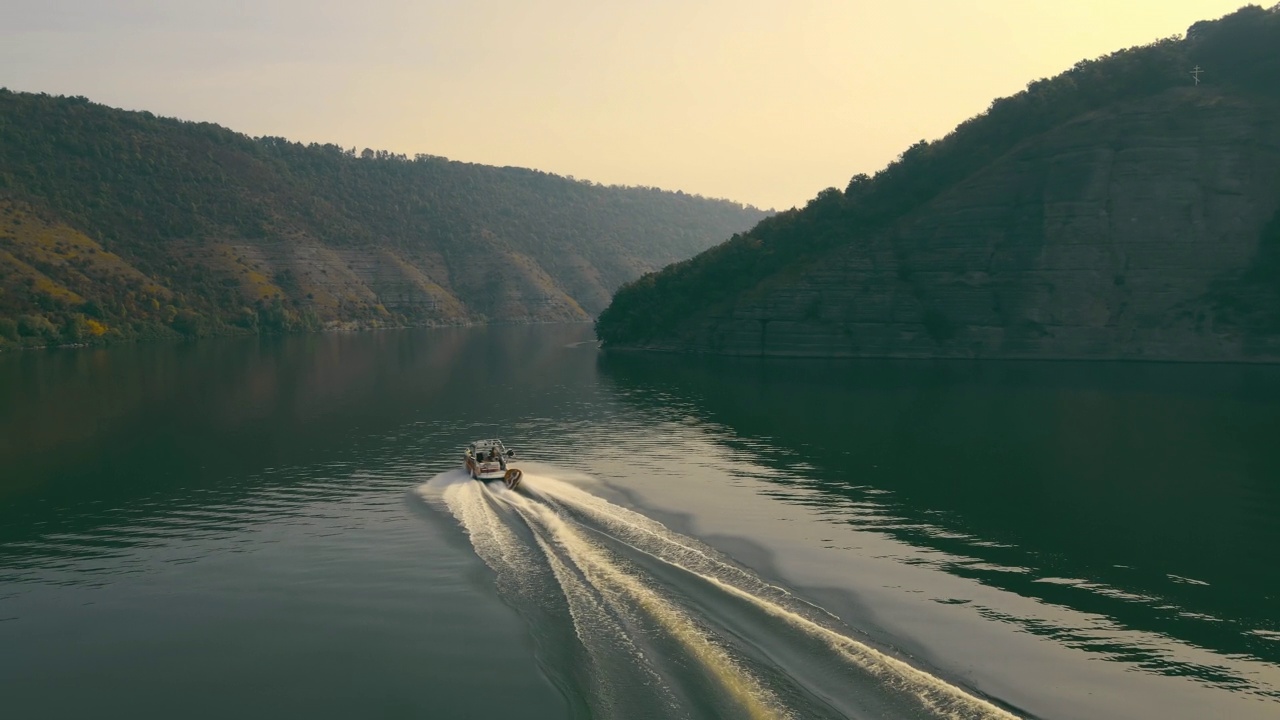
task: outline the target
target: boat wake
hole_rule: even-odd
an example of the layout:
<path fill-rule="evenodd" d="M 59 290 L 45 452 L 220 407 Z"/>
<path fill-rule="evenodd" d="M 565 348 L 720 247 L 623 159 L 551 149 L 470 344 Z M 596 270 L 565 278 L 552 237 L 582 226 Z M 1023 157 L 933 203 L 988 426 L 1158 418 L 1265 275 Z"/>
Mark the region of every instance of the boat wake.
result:
<path fill-rule="evenodd" d="M 950 718 L 957 720 L 1015 718 L 1015 714 L 871 645 L 833 615 L 771 583 L 702 542 L 673 531 L 661 523 L 550 476 L 527 473 L 518 493 L 498 482 L 482 484 L 453 471 L 437 477 L 420 488 L 421 495 L 451 512 L 468 534 L 477 554 L 495 572 L 500 593 L 529 621 L 543 668 L 583 715 L 608 718 L 746 717 L 751 718 Z"/>

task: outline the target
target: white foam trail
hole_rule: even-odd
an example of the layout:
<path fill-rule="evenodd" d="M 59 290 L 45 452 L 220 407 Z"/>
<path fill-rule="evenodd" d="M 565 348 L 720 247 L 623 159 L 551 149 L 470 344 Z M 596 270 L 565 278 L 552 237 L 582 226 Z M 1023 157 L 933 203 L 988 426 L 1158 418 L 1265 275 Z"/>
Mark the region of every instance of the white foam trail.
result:
<path fill-rule="evenodd" d="M 825 643 L 848 661 L 915 699 L 929 711 L 954 720 L 1017 720 L 1017 716 L 890 655 L 806 617 L 803 611 L 812 608 L 831 618 L 830 613 L 810 603 L 799 601 L 790 593 L 721 558 L 716 551 L 688 537 L 675 533 L 656 521 L 551 478 L 526 478 L 530 491 L 590 514 L 593 519 L 608 527 L 617 539 L 627 543 L 636 550 L 693 574 Z M 642 542 L 647 538 L 658 542 Z"/>
<path fill-rule="evenodd" d="M 789 603 L 799 603 L 838 622 L 837 617 L 819 606 L 797 597 L 785 589 L 769 583 L 753 573 L 725 559 L 719 552 L 692 538 L 674 532 L 661 523 L 641 514 L 621 507 L 569 484 L 551 478 L 539 477 L 535 485 L 529 486 L 528 491 L 551 502 L 565 505 L 590 517 L 594 521 L 608 528 L 615 537 L 639 549 L 649 540 L 659 543 L 659 550 L 655 552 L 650 548 L 641 550 L 673 565 L 672 558 L 682 561 L 678 566 L 687 571 L 687 564 L 732 576 L 748 586 L 753 593 L 772 596 Z"/>
<path fill-rule="evenodd" d="M 564 595 L 575 634 L 592 661 L 584 664 L 592 685 L 595 702 L 608 711 L 617 711 L 625 702 L 616 696 L 614 679 L 602 675 L 609 658 L 601 652 L 602 646 L 620 649 L 637 660 L 634 666 L 647 676 L 646 686 L 655 690 L 659 703 L 675 711 L 677 703 L 658 675 L 648 664 L 625 630 L 600 603 L 591 586 L 578 577 L 548 545 L 544 537 L 535 532 L 534 539 Z M 428 499 L 437 494 L 467 532 L 476 552 L 496 573 L 500 582 L 519 594 L 531 589 L 534 584 L 531 576 L 538 556 L 508 528 L 488 500 L 519 497 L 497 482 L 487 487 L 463 475 L 442 484 L 423 486 L 421 494 Z"/>
<path fill-rule="evenodd" d="M 649 678 L 649 688 L 662 688 L 662 703 L 675 712 L 678 704 L 618 618 L 633 620 L 637 608 L 684 648 L 751 719 L 789 717 L 778 698 L 719 645 L 689 615 L 647 584 L 629 564 L 579 530 L 580 519 L 623 546 L 694 576 L 830 648 L 834 657 L 871 676 L 934 716 L 956 720 L 1017 720 L 1017 716 L 944 680 L 850 636 L 851 631 L 828 611 L 760 578 L 703 543 L 673 531 L 661 523 L 554 478 L 526 473 L 519 493 L 496 484 L 490 488 L 470 480 L 452 481 L 437 489 L 449 509 L 467 531 L 478 554 L 505 581 L 521 585 L 542 558 L 565 596 L 579 642 L 593 658 L 593 671 L 603 673 L 602 638 L 613 648 L 622 649 Z M 534 537 L 534 546 L 522 541 L 507 525 L 497 507 L 508 508 L 525 522 Z M 616 707 L 609 678 L 594 675 L 595 688 L 605 705 Z"/>
<path fill-rule="evenodd" d="M 579 579 L 548 545 L 543 536 L 535 534 L 535 540 L 546 558 L 565 596 L 575 631 L 581 646 L 593 657 L 589 667 L 598 701 L 607 708 L 616 708 L 621 704 L 612 691 L 614 685 L 609 678 L 600 676 L 600 671 L 605 665 L 599 651 L 599 638 L 606 638 L 639 661 L 635 664 L 649 677 L 651 687 L 659 688 L 664 703 L 673 708 L 677 705 L 669 692 L 661 683 L 661 679 L 646 662 L 642 652 L 637 648 L 621 625 L 601 607 L 588 584 Z"/>
<path fill-rule="evenodd" d="M 719 647 L 686 615 L 638 579 L 621 568 L 605 551 L 572 528 L 550 508 L 512 493 L 498 496 L 519 512 L 532 527 L 540 527 L 574 562 L 594 587 L 604 589 L 619 600 L 618 605 L 624 607 L 626 598 L 632 600 L 684 647 L 743 709 L 747 717 L 758 720 L 789 717 L 775 696 Z"/>
<path fill-rule="evenodd" d="M 441 496 L 446 504 L 469 534 L 474 548 L 484 561 L 496 570 L 504 569 L 522 575 L 532 558 L 527 551 L 526 547 L 503 522 L 485 499 L 485 491 L 480 483 L 467 481 L 451 483 L 442 489 Z"/>

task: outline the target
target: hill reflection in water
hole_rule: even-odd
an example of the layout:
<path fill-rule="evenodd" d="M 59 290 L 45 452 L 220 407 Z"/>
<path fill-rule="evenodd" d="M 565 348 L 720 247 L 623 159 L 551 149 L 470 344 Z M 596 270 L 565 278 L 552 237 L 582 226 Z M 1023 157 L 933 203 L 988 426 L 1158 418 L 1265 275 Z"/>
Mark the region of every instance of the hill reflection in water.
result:
<path fill-rule="evenodd" d="M 1280 665 L 1280 618 L 1276 614 L 1280 580 L 1265 560 L 1280 543 L 1280 448 L 1273 442 L 1280 427 L 1280 367 L 1049 362 L 799 361 L 607 353 L 600 358 L 601 375 L 630 403 L 662 418 L 724 428 L 721 440 L 780 470 L 771 481 L 807 490 L 778 496 L 827 508 L 830 518 L 933 552 L 903 558 L 1040 601 L 1102 616 L 1124 628 L 1155 633 L 1227 656 Z M 1159 672 L 1190 675 L 1226 687 L 1243 681 L 1227 670 L 1168 661 L 1156 649 L 1118 642 L 1115 636 L 1006 616 L 988 608 L 987 615 L 1023 626 L 1023 630 Z"/>
<path fill-rule="evenodd" d="M 495 418 L 518 413 L 536 414 L 547 388 L 560 388 L 584 369 L 564 360 L 563 343 L 580 340 L 588 326 L 562 325 L 248 338 L 177 344 L 152 343 L 92 350 L 18 353 L 0 356 L 0 530 L 1 558 L 22 552 L 19 542 L 62 533 L 83 533 L 118 522 L 126 510 L 130 523 L 215 504 L 242 506 L 261 488 L 278 489 L 289 482 L 278 472 L 283 468 L 366 463 L 383 447 L 382 460 L 452 464 L 453 454 L 441 458 L 437 446 L 462 447 L 477 426 L 490 435 Z M 94 541 L 61 546 L 64 552 L 100 552 Z M 592 371 L 589 354 L 577 363 Z"/>

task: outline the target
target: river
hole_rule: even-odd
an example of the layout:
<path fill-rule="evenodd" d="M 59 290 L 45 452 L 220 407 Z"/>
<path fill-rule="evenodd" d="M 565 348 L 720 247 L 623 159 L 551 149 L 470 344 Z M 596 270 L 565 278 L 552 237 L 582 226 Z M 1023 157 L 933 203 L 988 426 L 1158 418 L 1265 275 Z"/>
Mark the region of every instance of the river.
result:
<path fill-rule="evenodd" d="M 801 718 L 1275 718 L 1280 708 L 1280 366 L 1119 363 L 758 360 L 600 352 L 587 325 L 564 325 L 238 338 L 0 355 L 0 706 L 9 717 Z M 460 468 L 465 443 L 494 435 L 514 449 L 525 476 L 518 492 L 470 480 Z"/>

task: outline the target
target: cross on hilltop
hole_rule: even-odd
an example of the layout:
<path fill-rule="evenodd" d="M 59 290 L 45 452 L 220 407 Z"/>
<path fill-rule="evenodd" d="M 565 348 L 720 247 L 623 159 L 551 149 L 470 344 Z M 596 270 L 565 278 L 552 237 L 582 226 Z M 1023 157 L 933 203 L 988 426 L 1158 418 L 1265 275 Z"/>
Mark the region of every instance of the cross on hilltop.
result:
<path fill-rule="evenodd" d="M 1198 86 L 1200 82 L 1200 75 L 1204 72 L 1197 64 L 1190 73 L 1195 81 L 1195 85 Z"/>

